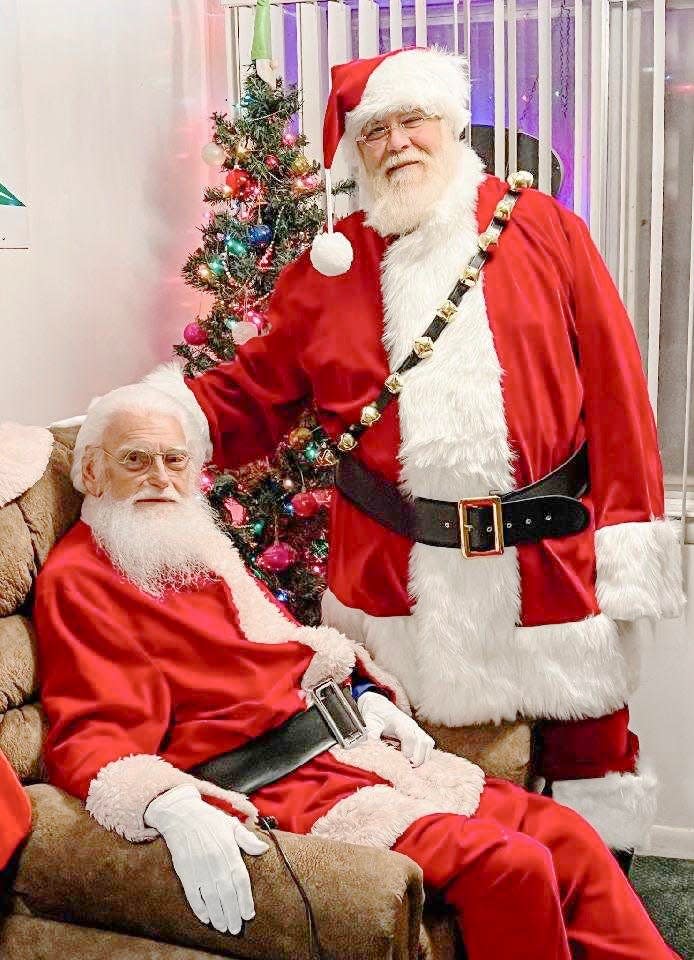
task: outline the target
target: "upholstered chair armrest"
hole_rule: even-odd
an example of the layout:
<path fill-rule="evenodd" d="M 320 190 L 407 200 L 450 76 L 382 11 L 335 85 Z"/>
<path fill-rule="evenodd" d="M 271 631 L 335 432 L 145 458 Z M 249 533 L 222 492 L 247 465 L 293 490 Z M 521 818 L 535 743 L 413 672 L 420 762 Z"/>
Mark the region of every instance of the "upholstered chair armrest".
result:
<path fill-rule="evenodd" d="M 38 784 L 28 788 L 33 808 L 34 829 L 20 859 L 13 890 L 21 905 L 35 915 L 94 926 L 238 958 L 289 960 L 308 956 L 308 927 L 302 898 L 273 846 L 263 857 L 246 857 L 257 913 L 239 937 L 219 933 L 198 921 L 188 906 L 162 839 L 136 845 L 102 829 L 86 812 L 82 804 L 51 786 Z M 408 858 L 386 851 L 338 843 L 318 838 L 279 833 L 280 842 L 312 904 L 324 955 L 349 960 L 416 957 L 423 898 L 421 870 Z"/>

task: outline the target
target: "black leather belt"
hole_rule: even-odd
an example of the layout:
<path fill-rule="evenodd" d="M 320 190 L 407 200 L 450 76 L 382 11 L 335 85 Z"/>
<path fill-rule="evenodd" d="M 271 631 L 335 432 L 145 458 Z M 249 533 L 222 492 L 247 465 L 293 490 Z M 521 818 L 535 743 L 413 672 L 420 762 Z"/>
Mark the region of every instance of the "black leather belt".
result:
<path fill-rule="evenodd" d="M 238 749 L 218 756 L 191 769 L 189 773 L 227 789 L 231 789 L 249 795 L 297 769 L 302 765 L 337 744 L 348 749 L 363 741 L 366 735 L 365 727 L 354 700 L 331 679 L 320 684 L 312 691 L 313 705 L 305 711 L 295 715 L 279 727 L 261 735 Z"/>
<path fill-rule="evenodd" d="M 502 495 L 492 493 L 488 496 L 452 502 L 423 498 L 405 499 L 396 485 L 371 472 L 353 457 L 343 457 L 337 466 L 336 486 L 347 499 L 384 526 L 414 541 L 434 546 L 460 548 L 466 557 L 498 556 L 503 552 L 504 547 L 556 538 L 580 532 L 589 524 L 588 509 L 578 500 L 589 488 L 588 448 L 585 442 L 576 453 L 556 469 L 531 485 Z"/>

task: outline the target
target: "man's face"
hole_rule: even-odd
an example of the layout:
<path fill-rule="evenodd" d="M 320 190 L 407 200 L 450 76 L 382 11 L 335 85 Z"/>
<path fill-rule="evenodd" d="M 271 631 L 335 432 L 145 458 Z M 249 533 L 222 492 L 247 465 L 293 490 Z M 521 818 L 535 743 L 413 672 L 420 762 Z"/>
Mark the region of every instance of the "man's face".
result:
<path fill-rule="evenodd" d="M 92 496 L 100 497 L 107 492 L 114 501 L 130 500 L 138 510 L 146 510 L 153 504 L 174 503 L 193 494 L 195 487 L 194 467 L 187 455 L 185 435 L 181 424 L 176 417 L 163 414 L 142 415 L 130 412 L 115 414 L 104 431 L 100 447 L 89 451 L 83 466 L 83 480 L 85 488 Z"/>
<path fill-rule="evenodd" d="M 439 117 L 428 117 L 423 110 L 397 111 L 369 122 L 361 131 L 362 137 L 369 135 L 376 128 L 390 127 L 389 132 L 376 142 L 358 141 L 358 148 L 367 174 L 372 181 L 391 184 L 407 182 L 414 189 L 426 179 L 432 161 L 437 159 L 442 149 L 442 126 Z M 407 129 L 399 123 L 422 117 L 426 117 L 421 124 L 411 129 Z"/>

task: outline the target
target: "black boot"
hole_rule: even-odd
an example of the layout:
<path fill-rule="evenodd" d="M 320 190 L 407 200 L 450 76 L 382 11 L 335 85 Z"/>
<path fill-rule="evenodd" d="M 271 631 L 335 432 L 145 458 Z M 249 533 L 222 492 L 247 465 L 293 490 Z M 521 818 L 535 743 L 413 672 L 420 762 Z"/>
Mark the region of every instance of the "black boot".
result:
<path fill-rule="evenodd" d="M 620 850 L 611 849 L 612 853 L 626 877 L 627 877 L 628 879 L 634 856 L 634 849 Z"/>

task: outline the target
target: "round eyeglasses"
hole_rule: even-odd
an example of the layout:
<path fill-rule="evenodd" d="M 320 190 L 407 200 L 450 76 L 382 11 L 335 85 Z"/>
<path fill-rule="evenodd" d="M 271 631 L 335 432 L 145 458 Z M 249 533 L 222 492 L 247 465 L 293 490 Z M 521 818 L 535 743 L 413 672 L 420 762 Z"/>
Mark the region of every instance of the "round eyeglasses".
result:
<path fill-rule="evenodd" d="M 382 123 L 375 124 L 355 139 L 357 143 L 363 143 L 370 147 L 379 146 L 389 137 L 394 129 L 400 128 L 408 132 L 414 131 L 422 126 L 427 122 L 434 119 L 440 119 L 437 115 L 414 112 L 401 116 L 390 124 Z"/>
<path fill-rule="evenodd" d="M 120 465 L 128 472 L 134 474 L 141 474 L 149 471 L 157 460 L 160 457 L 165 471 L 175 473 L 183 471 L 190 462 L 190 456 L 187 451 L 179 449 L 169 449 L 163 452 L 159 452 L 143 449 L 127 449 L 120 456 L 116 456 L 101 446 L 100 448 L 106 455 Z"/>

